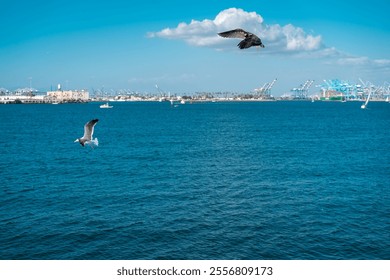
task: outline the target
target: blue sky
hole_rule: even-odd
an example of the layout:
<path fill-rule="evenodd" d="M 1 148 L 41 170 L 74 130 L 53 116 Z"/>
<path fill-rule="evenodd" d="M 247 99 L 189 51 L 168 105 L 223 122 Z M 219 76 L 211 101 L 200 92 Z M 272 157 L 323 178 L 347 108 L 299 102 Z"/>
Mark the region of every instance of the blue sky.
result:
<path fill-rule="evenodd" d="M 278 77 L 272 94 L 280 95 L 301 84 L 308 79 L 314 79 L 316 84 L 321 84 L 323 80 L 336 78 L 356 82 L 361 78 L 380 85 L 390 81 L 390 37 L 389 2 L 381 0 L 363 1 L 329 1 L 317 3 L 305 0 L 289 1 L 252 0 L 230 1 L 201 0 L 152 2 L 148 1 L 67 1 L 6 1 L 0 10 L 0 86 L 11 90 L 22 87 L 28 87 L 31 81 L 34 88 L 45 91 L 59 83 L 71 89 L 127 89 L 143 92 L 156 92 L 155 83 L 164 90 L 176 93 L 192 93 L 198 91 L 231 91 L 248 92 Z M 236 46 L 239 40 L 218 37 L 215 33 L 239 27 L 260 35 L 266 48 L 262 49 L 252 48 L 240 51 Z M 311 91 L 317 90 L 314 86 Z"/>

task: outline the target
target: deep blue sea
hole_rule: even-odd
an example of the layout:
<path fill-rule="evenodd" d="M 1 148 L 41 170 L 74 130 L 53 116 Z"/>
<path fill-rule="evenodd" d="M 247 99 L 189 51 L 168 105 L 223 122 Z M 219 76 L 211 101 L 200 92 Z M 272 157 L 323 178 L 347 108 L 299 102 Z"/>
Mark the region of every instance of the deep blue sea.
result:
<path fill-rule="evenodd" d="M 113 109 L 99 109 L 99 103 L 74 104 L 0 105 L 0 259 L 287 259 L 390 259 L 390 103 L 371 102 L 367 110 L 361 110 L 359 102 L 279 102 L 262 102 L 194 103 L 173 107 L 167 102 L 144 102 L 112 103 Z M 97 148 L 84 147 L 72 141 L 82 136 L 84 123 L 98 117 L 94 136 L 100 140 Z"/>

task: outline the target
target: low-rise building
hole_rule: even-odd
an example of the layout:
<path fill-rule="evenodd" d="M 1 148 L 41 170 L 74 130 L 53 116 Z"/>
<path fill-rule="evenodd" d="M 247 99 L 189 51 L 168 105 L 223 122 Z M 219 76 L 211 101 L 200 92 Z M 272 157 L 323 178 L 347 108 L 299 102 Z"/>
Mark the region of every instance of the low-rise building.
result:
<path fill-rule="evenodd" d="M 84 90 L 78 91 L 80 90 L 65 90 L 67 91 L 61 90 L 57 90 L 55 91 L 49 91 L 47 92 L 47 96 L 51 101 L 56 102 L 73 102 L 78 101 L 87 102 L 89 99 L 89 92 Z"/>

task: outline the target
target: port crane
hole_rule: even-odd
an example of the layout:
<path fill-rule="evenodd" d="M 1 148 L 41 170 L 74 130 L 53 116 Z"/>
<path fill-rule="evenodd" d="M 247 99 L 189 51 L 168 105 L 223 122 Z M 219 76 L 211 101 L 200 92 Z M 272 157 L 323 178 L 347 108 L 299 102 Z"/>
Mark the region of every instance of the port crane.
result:
<path fill-rule="evenodd" d="M 333 80 L 322 80 L 326 83 L 322 85 L 318 85 L 321 87 L 322 91 L 322 97 L 325 98 L 331 96 L 340 96 L 344 100 L 349 100 L 356 99 L 356 95 L 359 90 L 360 86 L 361 85 L 353 85 L 348 82 L 349 81 L 344 81 L 336 79 L 331 79 Z"/>
<path fill-rule="evenodd" d="M 307 80 L 305 83 L 298 88 L 294 88 L 290 91 L 293 93 L 293 97 L 296 99 L 306 99 L 307 97 L 309 88 L 311 87 L 314 82 L 314 80 Z"/>
<path fill-rule="evenodd" d="M 277 79 L 276 77 L 272 82 L 266 83 L 261 87 L 253 90 L 260 96 L 267 97 L 271 97 L 271 90 L 275 83 L 276 83 Z"/>
<path fill-rule="evenodd" d="M 371 94 L 377 94 L 380 89 L 381 88 L 376 88 L 372 83 L 368 81 L 364 82 L 360 77 L 359 80 L 363 86 L 363 95 L 366 95 L 361 97 L 366 100 L 370 95 Z"/>
<path fill-rule="evenodd" d="M 160 99 L 160 101 L 166 100 L 170 100 L 170 92 L 168 92 L 168 97 L 167 95 L 164 91 L 160 89 L 158 85 L 156 84 L 155 86 L 161 96 Z"/>

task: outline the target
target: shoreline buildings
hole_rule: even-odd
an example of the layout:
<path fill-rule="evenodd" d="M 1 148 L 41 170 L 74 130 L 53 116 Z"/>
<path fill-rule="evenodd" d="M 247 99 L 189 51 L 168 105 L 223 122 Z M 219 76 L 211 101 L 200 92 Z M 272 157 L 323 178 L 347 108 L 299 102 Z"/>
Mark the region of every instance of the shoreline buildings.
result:
<path fill-rule="evenodd" d="M 90 98 L 89 97 L 89 92 L 84 90 L 61 90 L 60 86 L 59 85 L 58 90 L 54 91 L 48 91 L 47 94 L 46 98 L 48 99 L 50 103 L 56 102 L 60 103 L 61 102 L 88 102 Z"/>
<path fill-rule="evenodd" d="M 54 104 L 63 103 L 81 103 L 90 101 L 89 92 L 85 90 L 62 90 L 60 85 L 58 85 L 58 89 L 55 91 L 48 91 L 45 95 L 39 94 L 35 91 L 31 89 L 27 90 L 25 89 L 21 92 L 17 91 L 13 94 L 5 94 L 0 96 L 0 104 L 16 103 L 31 104 L 50 103 Z"/>
<path fill-rule="evenodd" d="M 31 88 L 19 89 L 13 92 L 0 87 L 0 104 L 30 103 L 47 103 L 52 104 L 118 101 L 165 101 L 185 103 L 187 102 L 244 101 L 272 101 L 283 100 L 312 101 L 316 100 L 327 101 L 365 101 L 370 93 L 372 101 L 388 101 L 390 98 L 390 84 L 386 82 L 381 86 L 374 85 L 369 82 L 365 82 L 360 79 L 360 83 L 352 83 L 335 79 L 333 80 L 323 80 L 324 83 L 316 86 L 318 88 L 314 94 L 309 95 L 309 90 L 315 80 L 308 80 L 299 87 L 291 89 L 290 92 L 277 97 L 271 94 L 271 90 L 276 82 L 276 77 L 273 81 L 266 83 L 261 87 L 255 89 L 251 92 L 247 93 L 227 92 L 201 92 L 187 93 L 178 95 L 164 92 L 156 86 L 158 91 L 157 93 L 141 93 L 128 90 L 110 91 L 93 91 L 92 97 L 87 90 L 63 90 L 59 84 L 56 91 L 39 92 Z"/>

